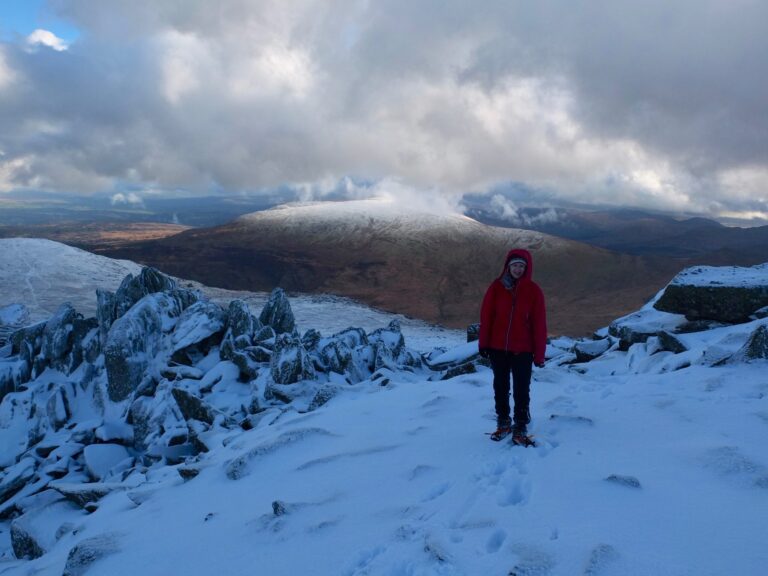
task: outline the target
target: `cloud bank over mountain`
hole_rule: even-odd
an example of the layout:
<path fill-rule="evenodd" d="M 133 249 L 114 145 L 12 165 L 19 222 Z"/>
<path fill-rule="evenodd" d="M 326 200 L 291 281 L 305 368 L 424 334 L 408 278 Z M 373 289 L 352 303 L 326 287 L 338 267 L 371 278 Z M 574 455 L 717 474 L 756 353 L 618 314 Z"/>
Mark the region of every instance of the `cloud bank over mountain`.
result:
<path fill-rule="evenodd" d="M 768 118 L 762 111 L 768 92 L 767 34 L 768 6 L 756 1 L 605 3 L 490 1 L 479 6 L 457 1 L 371 3 L 351 0 L 282 2 L 233 0 L 222 5 L 199 1 L 96 2 L 92 0 L 54 0 L 47 9 L 76 25 L 81 34 L 65 51 L 41 42 L 30 51 L 27 40 L 0 42 L 0 191 L 36 189 L 86 193 L 135 191 L 250 192 L 287 185 L 310 186 L 351 176 L 377 181 L 390 178 L 416 190 L 438 191 L 451 199 L 466 191 L 487 191 L 503 182 L 518 182 L 557 199 L 726 214 L 768 214 Z"/>

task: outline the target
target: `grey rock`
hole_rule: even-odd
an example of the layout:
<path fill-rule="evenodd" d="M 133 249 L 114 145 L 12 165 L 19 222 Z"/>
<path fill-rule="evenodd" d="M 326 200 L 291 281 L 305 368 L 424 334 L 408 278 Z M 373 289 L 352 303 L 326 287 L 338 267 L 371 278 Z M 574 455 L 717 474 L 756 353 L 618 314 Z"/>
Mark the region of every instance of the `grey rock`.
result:
<path fill-rule="evenodd" d="M 477 372 L 477 370 L 474 362 L 470 361 L 471 362 L 466 362 L 454 367 L 450 368 L 441 376 L 440 380 L 446 380 L 454 378 L 463 375 L 469 374 L 473 374 Z"/>
<path fill-rule="evenodd" d="M 375 346 L 380 343 L 391 351 L 391 356 L 396 359 L 405 347 L 405 341 L 401 331 L 401 327 L 399 321 L 395 319 L 391 321 L 387 327 L 378 329 L 368 335 L 368 342 Z"/>
<path fill-rule="evenodd" d="M 9 359 L 4 359 L 0 360 L 0 401 L 8 394 L 17 390 L 19 386 L 28 381 L 31 375 L 30 365 L 27 362 L 16 357 Z"/>
<path fill-rule="evenodd" d="M 186 348 L 199 344 L 204 341 L 209 340 L 214 336 L 223 332 L 225 324 L 225 313 L 217 304 L 207 301 L 198 301 L 183 310 L 173 331 L 171 339 L 172 352 L 177 352 Z"/>
<path fill-rule="evenodd" d="M 81 576 L 87 572 L 94 563 L 103 558 L 120 550 L 118 536 L 117 534 L 105 534 L 100 536 L 89 538 L 80 542 L 74 547 L 69 552 L 62 576 Z"/>
<path fill-rule="evenodd" d="M 314 411 L 327 403 L 333 398 L 338 395 L 340 391 L 338 387 L 330 384 L 324 384 L 317 390 L 306 411 Z"/>
<path fill-rule="evenodd" d="M 41 363 L 39 373 L 45 366 L 49 366 L 68 374 L 72 367 L 66 361 L 67 353 L 72 349 L 74 334 L 74 324 L 76 320 L 82 320 L 82 316 L 69 304 L 65 303 L 60 306 L 56 312 L 46 323 L 42 333 L 41 352 L 41 359 L 45 361 Z"/>
<path fill-rule="evenodd" d="M 749 362 L 759 360 L 764 360 L 768 359 L 768 327 L 765 325 L 761 325 L 754 330 L 745 344 L 731 359 L 731 361 L 744 361 Z"/>
<path fill-rule="evenodd" d="M 227 331 L 236 339 L 244 335 L 249 339 L 253 336 L 254 332 L 262 328 L 260 321 L 253 316 L 247 303 L 238 299 L 230 301 L 227 312 Z"/>
<path fill-rule="evenodd" d="M 185 420 L 198 420 L 212 425 L 216 414 L 216 411 L 202 400 L 194 396 L 188 392 L 180 388 L 173 388 L 171 392 Z"/>
<path fill-rule="evenodd" d="M 134 276 L 130 274 L 125 277 L 115 294 L 116 310 L 116 317 L 119 318 L 133 306 L 137 302 L 149 294 L 172 291 L 177 288 L 177 283 L 173 279 L 150 267 L 143 268 L 138 276 Z"/>
<path fill-rule="evenodd" d="M 33 458 L 29 457 L 23 459 L 15 465 L 5 469 L 2 481 L 0 483 L 0 503 L 4 502 L 22 489 L 36 474 L 36 462 Z"/>
<path fill-rule="evenodd" d="M 613 344 L 612 340 L 608 338 L 601 339 L 580 341 L 574 344 L 573 351 L 576 357 L 575 362 L 578 363 L 582 363 L 591 361 L 597 358 L 609 350 Z"/>
<path fill-rule="evenodd" d="M 284 333 L 278 336 L 270 364 L 270 372 L 274 382 L 280 384 L 289 384 L 314 378 L 315 372 L 310 357 L 304 349 L 299 338 L 290 334 Z"/>
<path fill-rule="evenodd" d="M 259 318 L 262 324 L 271 326 L 277 334 L 288 333 L 292 332 L 295 327 L 295 319 L 288 299 L 282 288 L 275 288 L 272 292 L 261 313 Z"/>
<path fill-rule="evenodd" d="M 641 484 L 639 480 L 633 476 L 612 474 L 605 478 L 605 481 L 616 484 L 626 487 L 638 489 L 641 488 Z"/>
<path fill-rule="evenodd" d="M 33 559 L 38 558 L 44 555 L 46 551 L 34 535 L 28 528 L 23 521 L 24 516 L 20 519 L 16 519 L 11 522 L 10 530 L 11 536 L 11 542 L 14 553 L 17 559 Z"/>
<path fill-rule="evenodd" d="M 344 339 L 338 339 L 334 338 L 322 347 L 319 354 L 321 360 L 328 370 L 340 374 L 344 374 L 348 369 L 353 359 L 353 352 L 345 342 Z"/>
<path fill-rule="evenodd" d="M 332 339 L 341 341 L 349 348 L 354 350 L 359 347 L 364 346 L 369 344 L 368 336 L 366 335 L 365 331 L 360 328 L 351 327 L 337 333 L 332 336 Z"/>
<path fill-rule="evenodd" d="M 614 323 L 610 323 L 608 330 L 610 335 L 619 340 L 619 350 L 626 351 L 634 344 L 639 343 L 644 343 L 650 338 L 656 335 L 658 331 L 654 329 L 650 330 L 643 330 L 631 325 L 621 324 Z"/>
<path fill-rule="evenodd" d="M 711 320 L 727 323 L 741 323 L 749 321 L 752 314 L 756 311 L 768 305 L 768 286 L 701 286 L 670 283 L 654 306 L 658 310 L 685 315 L 688 320 Z"/>
<path fill-rule="evenodd" d="M 126 486 L 116 483 L 89 482 L 91 483 L 53 483 L 50 487 L 57 491 L 69 501 L 75 504 L 79 507 L 84 508 L 89 504 L 98 502 L 100 499 L 113 492 L 126 490 Z"/>
<path fill-rule="evenodd" d="M 52 548 L 58 538 L 62 533 L 62 520 L 67 525 L 66 519 L 76 519 L 82 512 L 76 507 L 51 490 L 49 495 L 38 500 L 38 505 L 31 508 L 22 515 L 11 522 L 11 543 L 16 557 L 22 559 L 30 559 L 39 558 Z"/>
<path fill-rule="evenodd" d="M 115 321 L 110 330 L 104 348 L 104 359 L 108 380 L 107 392 L 111 401 L 120 401 L 126 398 L 138 387 L 151 360 L 161 351 L 163 335 L 167 325 L 173 323 L 172 319 L 179 317 L 184 309 L 193 303 L 196 296 L 188 291 L 177 291 L 148 295 L 138 302 L 126 313 Z"/>
<path fill-rule="evenodd" d="M 467 328 L 466 332 L 467 336 L 467 342 L 471 342 L 479 340 L 479 336 L 480 324 L 475 322 L 474 324 L 470 324 Z"/>
<path fill-rule="evenodd" d="M 680 340 L 671 334 L 665 331 L 661 331 L 657 333 L 659 340 L 660 350 L 667 351 L 677 354 L 687 351 L 688 349 Z"/>
<path fill-rule="evenodd" d="M 264 326 L 256 331 L 253 338 L 254 343 L 257 343 L 261 345 L 270 349 L 274 348 L 275 343 L 276 339 L 276 333 L 274 329 L 270 326 Z"/>

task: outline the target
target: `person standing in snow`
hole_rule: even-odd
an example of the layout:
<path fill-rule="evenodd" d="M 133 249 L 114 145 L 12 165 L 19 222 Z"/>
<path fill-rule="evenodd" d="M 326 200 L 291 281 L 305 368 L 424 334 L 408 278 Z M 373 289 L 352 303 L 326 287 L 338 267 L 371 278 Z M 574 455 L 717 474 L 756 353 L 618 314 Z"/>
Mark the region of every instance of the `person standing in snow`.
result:
<path fill-rule="evenodd" d="M 482 302 L 479 335 L 479 351 L 482 356 L 489 359 L 492 367 L 497 429 L 491 436 L 496 441 L 511 433 L 514 438 L 525 437 L 530 419 L 530 384 L 533 363 L 540 368 L 544 366 L 547 334 L 545 302 L 542 290 L 532 279 L 533 265 L 530 253 L 522 249 L 511 249 L 507 255 L 502 273 L 489 286 Z M 510 371 L 512 375 L 514 413 L 510 409 Z"/>

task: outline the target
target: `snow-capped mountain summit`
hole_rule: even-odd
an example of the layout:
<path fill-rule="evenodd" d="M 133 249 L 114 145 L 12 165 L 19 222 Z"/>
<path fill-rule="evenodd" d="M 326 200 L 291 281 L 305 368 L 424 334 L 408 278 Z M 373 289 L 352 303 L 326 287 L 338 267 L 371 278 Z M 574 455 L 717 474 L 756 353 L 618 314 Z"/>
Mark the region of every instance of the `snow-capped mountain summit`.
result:
<path fill-rule="evenodd" d="M 768 320 L 764 306 L 740 324 L 695 320 L 654 308 L 662 293 L 635 314 L 618 320 L 593 340 L 554 339 L 547 348 L 547 367 L 535 372 L 532 390 L 534 449 L 490 442 L 484 434 L 493 428 L 491 373 L 478 356 L 475 343 L 425 330 L 412 339 L 395 319 L 371 330 L 357 328 L 361 308 L 339 299 L 324 302 L 331 319 L 348 323 L 344 330 L 297 325 L 290 298 L 276 289 L 258 311 L 239 298 L 220 306 L 201 293 L 147 268 L 112 290 L 99 290 L 96 318 L 86 318 L 65 304 L 48 320 L 18 330 L 0 352 L 0 572 L 11 574 L 247 574 L 257 570 L 271 575 L 512 574 L 545 575 L 692 574 L 760 574 L 768 560 L 763 530 L 768 508 L 768 452 L 764 440 L 768 418 Z"/>

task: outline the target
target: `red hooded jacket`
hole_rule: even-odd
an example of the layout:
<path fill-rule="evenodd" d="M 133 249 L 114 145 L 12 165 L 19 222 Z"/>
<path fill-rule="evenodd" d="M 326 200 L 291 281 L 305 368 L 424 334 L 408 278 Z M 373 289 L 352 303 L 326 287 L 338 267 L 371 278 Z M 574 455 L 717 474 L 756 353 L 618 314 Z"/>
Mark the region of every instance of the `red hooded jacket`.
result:
<path fill-rule="evenodd" d="M 487 290 L 482 303 L 479 336 L 479 348 L 509 351 L 517 353 L 524 352 L 532 352 L 534 363 L 544 363 L 547 335 L 545 301 L 540 287 L 532 280 L 533 264 L 531 255 L 527 250 L 513 249 L 507 255 L 502 272 L 498 278 L 493 281 Z M 522 257 L 527 263 L 524 275 L 519 279 L 511 289 L 504 286 L 503 279 L 506 274 L 509 282 L 508 263 L 513 256 Z"/>

